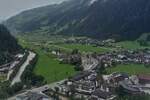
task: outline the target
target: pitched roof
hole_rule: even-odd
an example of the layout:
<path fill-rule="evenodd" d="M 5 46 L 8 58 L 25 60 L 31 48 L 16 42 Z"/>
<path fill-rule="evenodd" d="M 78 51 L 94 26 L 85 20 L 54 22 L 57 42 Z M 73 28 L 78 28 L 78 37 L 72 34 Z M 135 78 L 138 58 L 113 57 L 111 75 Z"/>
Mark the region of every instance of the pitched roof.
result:
<path fill-rule="evenodd" d="M 100 98 L 107 99 L 112 97 L 112 93 L 100 90 L 101 89 L 98 89 L 96 90 L 91 94 Z"/>
<path fill-rule="evenodd" d="M 132 87 L 128 85 L 125 81 L 123 81 L 119 83 L 120 85 L 121 86 L 125 89 L 132 92 L 140 92 L 140 89 L 138 88 Z"/>
<path fill-rule="evenodd" d="M 123 72 L 116 72 L 111 75 L 114 77 L 121 76 L 125 78 L 129 78 L 129 75 L 127 73 Z"/>
<path fill-rule="evenodd" d="M 82 72 L 81 72 L 75 75 L 72 79 L 73 81 L 77 81 L 80 80 L 85 77 L 89 76 L 91 73 L 92 72 L 86 71 Z"/>

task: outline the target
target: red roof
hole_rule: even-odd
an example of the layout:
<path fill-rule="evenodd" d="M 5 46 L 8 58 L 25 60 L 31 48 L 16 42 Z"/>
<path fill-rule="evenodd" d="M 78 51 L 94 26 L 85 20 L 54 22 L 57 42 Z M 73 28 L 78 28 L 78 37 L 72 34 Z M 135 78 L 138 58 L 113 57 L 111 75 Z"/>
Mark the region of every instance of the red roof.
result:
<path fill-rule="evenodd" d="M 138 75 L 138 78 L 141 79 L 146 80 L 150 80 L 150 75 Z"/>

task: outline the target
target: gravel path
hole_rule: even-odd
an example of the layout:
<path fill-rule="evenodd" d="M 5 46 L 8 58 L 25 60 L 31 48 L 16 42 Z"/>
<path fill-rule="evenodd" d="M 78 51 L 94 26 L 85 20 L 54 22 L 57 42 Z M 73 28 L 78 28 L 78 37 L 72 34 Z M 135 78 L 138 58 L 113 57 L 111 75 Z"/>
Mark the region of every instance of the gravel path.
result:
<path fill-rule="evenodd" d="M 27 59 L 20 68 L 20 69 L 17 74 L 12 81 L 11 85 L 14 85 L 16 83 L 21 82 L 21 76 L 25 69 L 29 64 L 30 61 L 34 58 L 36 54 L 30 51 L 29 50 L 29 54 L 27 58 Z"/>

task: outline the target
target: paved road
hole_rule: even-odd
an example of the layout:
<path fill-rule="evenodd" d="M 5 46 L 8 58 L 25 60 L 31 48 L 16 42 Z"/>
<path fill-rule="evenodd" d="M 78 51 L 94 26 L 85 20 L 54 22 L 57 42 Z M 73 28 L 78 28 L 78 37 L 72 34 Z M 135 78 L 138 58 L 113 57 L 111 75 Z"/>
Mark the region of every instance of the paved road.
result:
<path fill-rule="evenodd" d="M 42 93 L 42 91 L 44 91 L 48 89 L 55 89 L 56 85 L 57 87 L 59 83 L 60 84 L 64 82 L 66 80 L 62 80 L 62 81 L 57 82 L 47 85 L 42 86 L 37 88 L 32 88 L 34 89 L 27 90 L 24 92 L 16 95 L 12 97 L 7 99 L 8 100 L 16 100 L 16 97 L 20 95 L 23 95 L 29 92 L 30 91 L 31 92 Z"/>
<path fill-rule="evenodd" d="M 31 60 L 35 57 L 36 54 L 30 51 L 29 50 L 29 54 L 27 58 L 27 59 L 20 68 L 20 69 L 17 74 L 12 81 L 11 85 L 14 85 L 16 83 L 21 82 L 21 76 L 25 69 L 29 64 Z"/>

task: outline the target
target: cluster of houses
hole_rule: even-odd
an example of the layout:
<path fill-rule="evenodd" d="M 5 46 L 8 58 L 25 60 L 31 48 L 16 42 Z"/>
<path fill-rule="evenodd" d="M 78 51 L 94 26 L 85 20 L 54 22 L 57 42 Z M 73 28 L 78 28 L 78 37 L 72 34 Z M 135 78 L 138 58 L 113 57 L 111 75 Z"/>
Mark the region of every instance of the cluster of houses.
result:
<path fill-rule="evenodd" d="M 119 72 L 113 73 L 109 75 L 102 75 L 100 76 L 96 71 L 97 68 L 101 66 L 101 62 L 102 64 L 103 62 L 105 67 L 113 66 L 114 62 L 115 64 L 119 64 L 124 63 L 122 64 L 132 63 L 145 64 L 149 66 L 150 66 L 150 50 L 148 49 L 144 49 L 146 50 L 138 50 L 132 51 L 126 50 L 117 52 L 101 54 L 92 54 L 87 57 L 88 56 L 83 57 L 82 55 L 82 64 L 84 67 L 84 71 L 83 71 L 72 77 L 62 84 L 58 86 L 60 91 L 60 94 L 67 95 L 65 94 L 69 95 L 73 94 L 78 98 L 84 97 L 85 98 L 88 100 L 113 100 L 115 99 L 117 95 L 116 93 L 116 89 L 121 88 L 122 92 L 130 94 L 135 95 L 146 93 L 150 94 L 150 74 L 146 75 L 133 75 L 131 76 L 126 73 L 122 72 Z M 88 64 L 83 64 L 83 63 L 87 63 Z"/>
<path fill-rule="evenodd" d="M 69 97 L 74 96 L 75 99 L 81 99 L 83 98 L 87 100 L 114 100 L 117 98 L 117 94 L 116 89 L 120 88 L 121 92 L 128 94 L 135 95 L 146 94 L 150 94 L 150 75 L 133 75 L 131 76 L 126 73 L 122 72 L 116 72 L 109 75 L 99 75 L 93 70 L 89 70 L 91 71 L 83 71 L 78 73 L 72 77 L 69 78 L 61 82 L 58 82 L 55 86 L 54 88 L 46 88 L 43 93 L 43 91 L 35 92 L 30 92 L 30 91 L 24 94 L 17 96 L 16 100 L 56 100 L 56 96 L 57 96 L 57 100 L 69 100 Z M 61 99 L 64 98 L 66 99 Z"/>
<path fill-rule="evenodd" d="M 122 48 L 119 46 L 114 45 L 115 42 L 117 42 L 113 39 L 109 39 L 101 41 L 95 39 L 84 37 L 72 37 L 70 38 L 65 40 L 64 43 L 71 44 L 77 44 L 90 45 L 97 46 L 95 47 L 102 46 L 109 47 L 113 47 Z"/>
<path fill-rule="evenodd" d="M 150 74 L 145 75 L 143 74 L 129 76 L 128 74 L 124 73 L 114 73 L 110 75 L 103 75 L 103 77 L 104 81 L 108 84 L 112 84 L 110 85 L 115 88 L 118 87 L 120 87 L 122 91 L 122 92 L 135 95 L 138 94 L 146 93 L 150 94 Z"/>
<path fill-rule="evenodd" d="M 8 74 L 10 70 L 14 69 L 15 66 L 19 63 L 22 58 L 23 58 L 24 54 L 17 54 L 16 56 L 15 54 L 14 60 L 11 62 L 0 66 L 0 75 L 5 75 L 3 74 L 7 75 Z"/>
<path fill-rule="evenodd" d="M 75 64 L 81 62 L 79 63 L 83 66 L 84 70 L 69 78 L 60 84 L 57 84 L 56 89 L 57 87 L 57 91 L 53 88 L 54 93 L 65 96 L 65 97 L 69 97 L 73 95 L 76 98 L 80 98 L 84 97 L 87 100 L 114 100 L 117 96 L 116 88 L 122 90 L 119 92 L 121 92 L 134 95 L 145 94 L 150 94 L 150 74 L 129 75 L 127 73 L 123 72 L 116 72 L 109 75 L 101 74 L 97 73 L 97 69 L 102 66 L 102 62 L 104 65 L 104 67 L 109 67 L 114 65 L 115 64 L 126 64 L 131 63 L 144 64 L 150 66 L 150 51 L 149 49 L 145 49 L 143 50 L 136 50 L 132 51 L 128 50 L 113 52 L 101 54 L 93 54 L 83 55 L 79 53 L 71 54 L 67 54 L 63 53 L 58 50 L 52 51 L 53 54 L 57 55 L 60 61 L 66 63 L 72 64 L 75 63 Z M 90 44 L 96 43 L 99 41 L 96 41 L 88 39 L 74 39 L 72 40 L 67 40 L 66 43 L 76 43 L 85 44 L 89 43 Z M 34 96 L 39 98 L 34 100 L 47 100 L 48 98 L 47 96 L 39 94 L 31 93 L 33 94 L 26 97 L 34 97 L 33 95 L 36 95 Z M 107 40 L 109 41 L 105 41 L 102 43 L 112 43 L 116 41 L 111 40 Z M 21 98 L 26 98 L 24 97 L 18 97 Z M 45 99 L 40 99 L 40 98 L 44 98 Z M 20 100 L 24 100 L 22 99 L 17 99 Z"/>
<path fill-rule="evenodd" d="M 128 64 L 132 63 L 139 64 L 143 64 L 147 67 L 149 67 L 150 65 L 150 50 L 148 49 L 143 49 L 145 50 L 141 49 L 142 50 L 138 49 L 140 50 L 125 50 L 110 52 L 102 54 L 88 54 L 86 55 L 78 53 L 76 54 L 68 54 L 64 53 L 59 50 L 52 51 L 53 54 L 57 55 L 60 61 L 64 63 L 72 64 L 80 62 L 80 63 L 84 69 L 85 70 L 94 69 L 100 65 L 98 64 L 104 63 L 105 65 L 105 67 L 109 67 L 119 64 Z M 88 43 L 94 43 L 94 39 L 93 42 L 88 42 L 91 41 L 90 39 L 86 38 L 87 39 L 81 38 L 74 38 L 73 37 L 74 41 L 82 43 L 80 41 L 84 42 L 86 41 Z M 115 41 L 111 39 L 109 39 L 102 42 L 103 43 L 114 43 Z M 73 43 L 75 42 L 71 42 L 69 43 Z"/>
<path fill-rule="evenodd" d="M 115 100 L 115 99 L 117 96 L 116 89 L 121 88 L 121 91 L 128 94 L 136 95 L 143 94 L 143 93 L 150 94 L 150 75 L 136 75 L 130 76 L 126 73 L 120 72 L 113 73 L 109 75 L 102 75 L 102 77 L 97 74 L 96 72 L 92 71 L 83 71 L 70 78 L 63 83 L 58 85 L 59 90 L 59 94 L 65 95 L 68 96 L 74 95 L 76 99 L 77 98 L 81 98 L 83 97 L 87 100 Z"/>
<path fill-rule="evenodd" d="M 84 44 L 88 45 L 95 44 L 99 44 L 101 42 L 99 41 L 98 40 L 85 37 L 78 37 L 74 38 L 76 37 L 72 37 L 70 38 L 65 40 L 64 42 L 68 44 Z"/>
<path fill-rule="evenodd" d="M 116 52 L 110 53 L 99 55 L 98 54 L 98 58 L 102 58 L 103 56 L 104 62 L 105 60 L 108 64 L 112 64 L 110 63 L 114 62 L 118 64 L 127 64 L 132 63 L 141 64 L 150 65 L 150 50 L 148 49 L 144 49 L 146 50 L 134 50 L 136 51 L 127 50 Z"/>
<path fill-rule="evenodd" d="M 149 50 L 147 51 L 143 51 L 137 50 L 139 51 L 126 51 L 122 53 L 122 56 L 121 54 L 117 56 L 119 57 L 117 58 L 120 58 L 120 62 L 122 60 L 128 62 L 141 63 L 145 64 L 143 63 L 149 63 L 150 61 L 150 54 Z"/>

